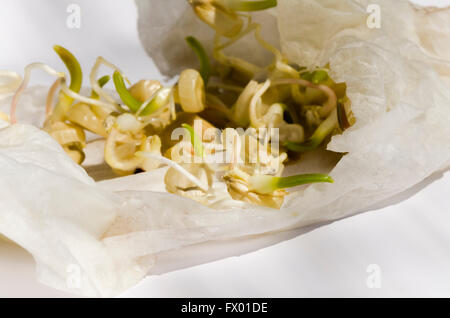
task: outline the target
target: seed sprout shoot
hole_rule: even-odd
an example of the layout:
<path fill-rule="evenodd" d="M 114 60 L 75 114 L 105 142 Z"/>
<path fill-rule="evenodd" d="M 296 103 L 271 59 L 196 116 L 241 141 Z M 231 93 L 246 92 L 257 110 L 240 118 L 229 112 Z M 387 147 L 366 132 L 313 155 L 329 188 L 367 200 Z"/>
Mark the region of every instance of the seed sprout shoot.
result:
<path fill-rule="evenodd" d="M 45 64 L 41 63 L 33 63 L 25 66 L 25 73 L 24 78 L 21 84 L 16 91 L 13 97 L 12 104 L 11 102 L 10 117 L 11 123 L 13 124 L 17 122 L 16 111 L 20 97 L 23 92 L 27 87 L 31 77 L 31 71 L 34 69 L 40 69 L 48 73 L 49 75 L 65 79 L 65 73 L 58 72 L 49 66 Z"/>
<path fill-rule="evenodd" d="M 129 81 L 125 72 L 101 56 L 96 59 L 89 76 L 91 93 L 87 97 L 81 91 L 83 75 L 81 67 L 74 54 L 59 45 L 53 47 L 65 66 L 67 74 L 42 63 L 34 63 L 26 66 L 23 82 L 18 74 L 11 72 L 0 72 L 0 77 L 7 80 L 0 88 L 0 94 L 15 91 L 11 104 L 11 125 L 17 122 L 16 113 L 20 96 L 29 84 L 32 69 L 40 69 L 55 77 L 55 82 L 49 88 L 45 108 L 46 120 L 42 124 L 43 130 L 53 137 L 76 163 L 82 164 L 85 157 L 86 130 L 104 140 L 104 161 L 119 176 L 165 168 L 164 183 L 167 191 L 214 207 L 228 200 L 236 201 L 236 206 L 257 205 L 278 209 L 282 207 L 285 197 L 291 194 L 285 189 L 316 183 L 332 184 L 334 180 L 326 174 L 308 174 L 285 176 L 285 164 L 302 164 L 302 158 L 294 152 L 306 152 L 322 147 L 333 135 L 341 133 L 355 123 L 351 108 L 351 103 L 346 93 L 347 84 L 334 82 L 330 75 L 331 65 L 312 67 L 299 66 L 291 61 L 274 45 L 266 41 L 260 25 L 252 20 L 251 12 L 268 9 L 277 6 L 276 0 L 190 0 L 193 11 L 215 34 L 210 52 L 193 36 L 186 36 L 186 42 L 198 59 L 199 68 L 185 68 L 174 85 L 166 85 L 158 80 L 147 78 Z M 244 37 L 254 37 L 256 45 L 274 56 L 268 65 L 259 65 L 241 56 L 230 56 L 226 49 L 239 44 Z"/>
<path fill-rule="evenodd" d="M 200 64 L 200 69 L 199 71 L 205 84 L 208 84 L 209 79 L 211 75 L 211 67 L 209 59 L 207 54 L 205 50 L 199 41 L 195 38 L 191 36 L 190 36 L 185 39 L 188 44 L 196 54 Z"/>
<path fill-rule="evenodd" d="M 116 90 L 124 104 L 128 107 L 131 112 L 136 113 L 140 108 L 142 104 L 142 103 L 133 97 L 133 96 L 128 90 L 125 85 L 124 80 L 120 72 L 116 71 L 115 71 L 113 75 L 113 80 Z"/>
<path fill-rule="evenodd" d="M 317 183 L 321 183 L 325 182 L 332 183 L 334 182 L 330 176 L 322 174 L 306 174 L 302 175 L 298 175 L 286 177 L 277 177 L 265 175 L 254 175 L 249 178 L 249 188 L 258 193 L 265 194 L 269 194 L 277 190 L 284 189 L 306 184 Z"/>

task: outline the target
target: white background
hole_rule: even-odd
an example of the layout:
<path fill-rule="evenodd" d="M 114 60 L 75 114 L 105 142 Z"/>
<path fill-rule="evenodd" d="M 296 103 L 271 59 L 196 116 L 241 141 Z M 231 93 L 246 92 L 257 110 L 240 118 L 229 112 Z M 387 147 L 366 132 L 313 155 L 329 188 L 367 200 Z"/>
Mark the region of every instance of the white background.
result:
<path fill-rule="evenodd" d="M 129 297 L 287 297 L 337 296 L 374 297 L 397 296 L 450 296 L 450 172 L 443 177 L 435 176 L 422 185 L 426 187 L 400 203 L 342 220 L 299 235 L 299 231 L 279 234 L 277 240 L 284 238 L 290 240 L 238 257 L 230 258 L 158 276 L 149 277 L 122 296 Z M 74 52 L 81 62 L 83 69 L 90 69 L 97 55 L 102 55 L 119 65 L 133 81 L 145 77 L 159 77 L 158 72 L 141 47 L 136 33 L 136 10 L 132 0 L 115 1 L 99 0 L 82 1 L 50 0 L 2 0 L 0 15 L 0 69 L 14 70 L 22 73 L 23 67 L 30 62 L 41 61 L 56 67 L 64 68 L 52 50 L 52 45 L 61 44 Z M 19 248 L 7 243 L 0 243 L 0 297 L 36 297 L 69 296 L 36 283 L 32 257 Z M 81 5 L 81 29 L 70 29 L 66 27 L 67 7 L 71 2 Z M 368 288 L 367 281 L 370 275 L 366 270 L 371 263 L 380 267 L 381 288 Z M 50 83 L 50 79 L 43 74 L 35 73 L 32 83 Z M 449 4 L 450 0 L 421 1 L 427 3 Z M 272 243 L 269 239 L 258 242 L 261 247 Z M 224 244 L 223 248 L 233 249 L 232 244 Z"/>

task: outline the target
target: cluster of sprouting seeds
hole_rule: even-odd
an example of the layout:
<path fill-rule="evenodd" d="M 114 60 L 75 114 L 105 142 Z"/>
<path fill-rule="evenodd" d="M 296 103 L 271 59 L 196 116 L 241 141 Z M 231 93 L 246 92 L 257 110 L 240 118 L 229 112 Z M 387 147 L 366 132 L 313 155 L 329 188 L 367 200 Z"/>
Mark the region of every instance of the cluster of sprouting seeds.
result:
<path fill-rule="evenodd" d="M 346 83 L 335 83 L 328 74 L 329 65 L 311 70 L 289 63 L 280 51 L 262 38 L 259 24 L 253 22 L 249 11 L 263 10 L 277 5 L 275 0 L 244 1 L 228 0 L 189 0 L 196 15 L 216 31 L 212 55 L 214 62 L 210 60 L 202 45 L 193 37 L 188 37 L 187 42 L 199 59 L 200 69 L 184 69 L 174 87 L 165 87 L 157 80 L 142 80 L 132 84 L 115 65 L 99 56 L 90 73 L 92 92 L 89 97 L 80 94 L 82 83 L 82 71 L 76 58 L 62 46 L 53 47 L 70 72 L 70 85 L 65 74 L 39 62 L 26 66 L 24 79 L 14 95 L 11 110 L 11 122 L 16 123 L 15 112 L 19 97 L 28 84 L 31 70 L 39 67 L 57 78 L 49 90 L 46 105 L 46 120 L 43 127 L 64 149 L 75 162 L 81 164 L 85 158 L 86 130 L 105 138 L 104 157 L 107 164 L 120 176 L 156 169 L 163 165 L 169 166 L 164 179 L 167 191 L 213 206 L 230 199 L 280 209 L 286 194 L 285 188 L 317 182 L 333 182 L 331 177 L 321 174 L 311 174 L 282 177 L 284 166 L 290 157 L 299 158 L 295 153 L 311 151 L 321 146 L 327 138 L 348 128 L 354 122 L 346 92 Z M 223 51 L 248 34 L 253 34 L 263 49 L 273 52 L 274 58 L 270 65 L 262 67 L 236 57 L 229 56 Z M 202 129 L 215 127 L 223 133 L 217 138 L 207 138 L 193 128 L 194 121 L 201 121 Z M 204 158 L 226 150 L 232 153 L 233 160 L 222 163 L 210 162 Z M 99 68 L 103 65 L 113 70 L 112 78 L 116 94 L 103 88 L 111 79 L 109 75 L 98 78 Z M 260 130 L 278 128 L 279 149 L 274 150 L 270 133 L 261 138 Z M 181 141 L 170 138 L 173 129 L 183 127 L 186 135 Z M 252 141 L 258 146 L 269 150 L 264 160 L 249 145 Z M 179 151 L 194 154 L 195 162 L 184 162 Z M 243 149 L 228 140 L 238 140 Z M 245 133 L 238 133 L 237 127 L 246 128 Z"/>

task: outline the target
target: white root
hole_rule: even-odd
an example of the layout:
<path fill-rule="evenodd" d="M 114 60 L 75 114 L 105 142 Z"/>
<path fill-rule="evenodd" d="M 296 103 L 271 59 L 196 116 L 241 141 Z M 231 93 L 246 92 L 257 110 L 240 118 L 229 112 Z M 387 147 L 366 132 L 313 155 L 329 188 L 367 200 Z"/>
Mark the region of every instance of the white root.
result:
<path fill-rule="evenodd" d="M 268 90 L 271 85 L 271 81 L 267 80 L 262 86 L 254 95 L 251 100 L 249 108 L 249 114 L 251 125 L 251 126 L 256 128 L 263 127 L 265 126 L 263 122 L 257 118 L 257 106 L 263 94 Z"/>
<path fill-rule="evenodd" d="M 53 102 L 56 91 L 60 88 L 61 84 L 61 78 L 58 78 L 52 85 L 49 90 L 47 95 L 46 102 L 46 116 L 49 116 L 53 108 Z"/>
<path fill-rule="evenodd" d="M 255 37 L 261 46 L 274 55 L 274 64 L 278 61 L 282 62 L 281 61 L 283 60 L 283 56 L 279 50 L 271 44 L 264 40 L 261 34 L 261 26 L 260 24 L 256 24 L 255 31 Z"/>
<path fill-rule="evenodd" d="M 17 123 L 16 112 L 17 105 L 21 95 L 28 85 L 31 77 L 31 71 L 35 69 L 40 69 L 48 73 L 49 75 L 57 77 L 62 79 L 62 82 L 65 78 L 65 73 L 59 72 L 47 65 L 43 63 L 33 63 L 25 66 L 25 71 L 24 78 L 21 84 L 18 88 L 15 93 L 11 104 L 10 115 L 11 123 L 13 124 Z"/>
<path fill-rule="evenodd" d="M 100 86 L 97 80 L 97 75 L 99 67 L 103 64 L 104 65 L 122 74 L 122 73 L 118 67 L 104 59 L 103 57 L 98 57 L 91 71 L 90 76 L 90 81 L 92 89 L 101 97 L 102 97 L 107 101 L 112 104 L 117 108 L 119 103 L 112 97 L 103 90 Z"/>
<path fill-rule="evenodd" d="M 71 90 L 64 81 L 62 81 L 61 86 L 61 90 L 67 95 L 75 100 L 88 104 L 105 108 L 110 112 L 117 110 L 118 110 L 118 107 L 114 104 L 109 103 L 99 100 L 83 96 Z"/>
<path fill-rule="evenodd" d="M 59 72 L 54 69 L 46 64 L 42 63 L 33 63 L 25 66 L 25 71 L 24 78 L 21 84 L 15 93 L 11 104 L 10 115 L 12 125 L 17 122 L 16 113 L 17 106 L 21 95 L 28 85 L 31 77 L 31 71 L 35 69 L 40 69 L 48 73 L 49 75 L 57 77 L 58 79 L 52 86 L 47 97 L 46 108 L 47 114 L 52 108 L 52 98 L 58 87 L 61 86 L 61 90 L 67 95 L 78 101 L 97 106 L 105 108 L 109 111 L 117 110 L 117 105 L 86 97 L 74 92 L 67 86 L 66 81 L 66 74 L 63 72 Z"/>
<path fill-rule="evenodd" d="M 137 152 L 136 155 L 138 156 L 142 156 L 146 157 L 150 159 L 158 160 L 163 163 L 173 168 L 182 174 L 202 190 L 205 192 L 208 192 L 209 186 L 204 184 L 204 183 L 185 169 L 182 166 L 175 162 L 162 156 L 147 152 Z"/>

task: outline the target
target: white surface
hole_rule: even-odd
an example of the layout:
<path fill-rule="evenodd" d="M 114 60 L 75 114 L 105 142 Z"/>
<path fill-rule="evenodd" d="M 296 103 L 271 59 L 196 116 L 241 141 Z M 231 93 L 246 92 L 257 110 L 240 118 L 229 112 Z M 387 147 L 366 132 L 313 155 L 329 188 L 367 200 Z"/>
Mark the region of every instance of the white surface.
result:
<path fill-rule="evenodd" d="M 239 257 L 235 257 L 158 276 L 149 277 L 133 289 L 123 295 L 127 297 L 213 297 L 318 296 L 450 296 L 450 255 L 448 251 L 450 244 L 450 200 L 448 194 L 450 187 L 450 172 L 443 178 L 436 181 L 412 197 L 398 204 L 343 220 L 324 226 L 285 242 Z M 20 72 L 27 63 L 41 60 L 57 67 L 63 67 L 50 47 L 57 43 L 67 47 L 76 53 L 85 69 L 91 67 L 97 55 L 102 55 L 116 63 L 134 80 L 157 76 L 154 66 L 140 47 L 135 28 L 136 13 L 133 1 L 55 1 L 3 0 L 0 15 L 0 37 L 6 50 L 0 50 L 0 69 L 12 69 Z M 49 297 L 66 295 L 50 289 L 35 282 L 32 258 L 25 252 L 7 243 L 0 243 L 0 297 L 27 296 Z M 67 29 L 66 24 L 68 3 L 78 3 L 82 10 L 82 29 Z M 378 264 L 381 270 L 381 289 L 368 289 L 366 282 L 369 275 L 366 270 L 370 264 Z M 50 83 L 51 79 L 39 73 L 32 83 Z M 275 238 L 258 240 L 261 247 L 270 244 Z M 293 237 L 299 233 L 293 232 L 277 235 L 286 238 Z M 223 243 L 222 249 L 233 249 L 233 244 Z"/>

